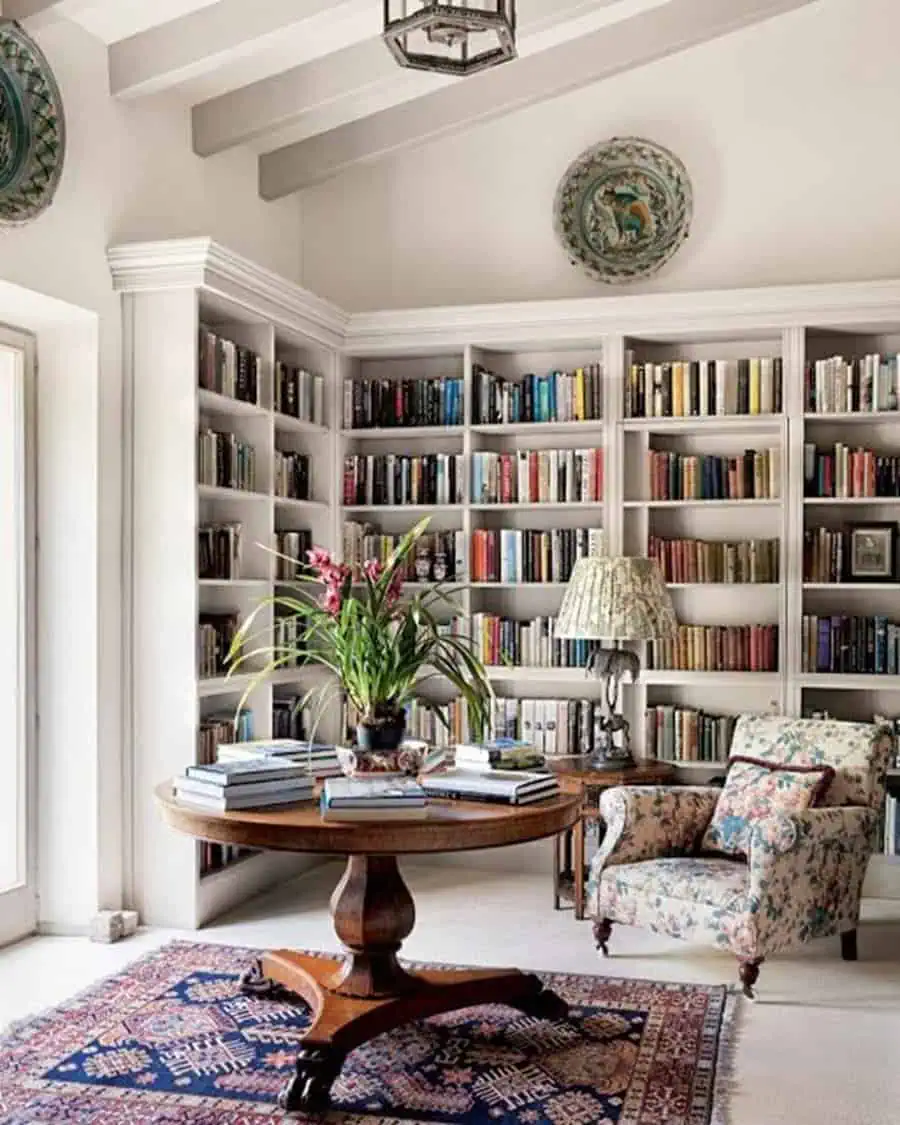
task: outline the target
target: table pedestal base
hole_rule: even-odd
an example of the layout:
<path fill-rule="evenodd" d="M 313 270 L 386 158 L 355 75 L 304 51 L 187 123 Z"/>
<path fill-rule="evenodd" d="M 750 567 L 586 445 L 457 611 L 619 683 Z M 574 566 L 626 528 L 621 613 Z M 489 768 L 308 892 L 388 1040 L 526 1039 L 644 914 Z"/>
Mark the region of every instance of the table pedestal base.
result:
<path fill-rule="evenodd" d="M 339 958 L 327 958 L 284 950 L 267 953 L 244 976 L 241 987 L 249 995 L 286 999 L 285 992 L 301 997 L 311 1009 L 312 1021 L 296 1064 L 296 1073 L 279 1098 L 280 1107 L 289 1111 L 319 1112 L 328 1109 L 330 1089 L 350 1051 L 387 1031 L 413 1021 L 481 1004 L 504 1004 L 538 1018 L 565 1019 L 569 1008 L 556 994 L 546 989 L 538 976 L 514 970 L 426 970 L 404 973 L 406 986 L 402 994 L 368 999 L 346 995 L 334 989 L 345 974 L 346 962 Z"/>

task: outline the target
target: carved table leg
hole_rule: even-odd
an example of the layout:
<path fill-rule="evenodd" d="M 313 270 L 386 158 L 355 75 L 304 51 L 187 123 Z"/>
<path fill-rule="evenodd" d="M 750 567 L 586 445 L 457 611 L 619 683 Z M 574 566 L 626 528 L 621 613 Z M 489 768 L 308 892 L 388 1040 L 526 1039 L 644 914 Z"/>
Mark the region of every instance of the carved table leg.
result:
<path fill-rule="evenodd" d="M 317 1114 L 326 1112 L 330 1103 L 330 1089 L 339 1074 L 345 1058 L 342 1052 L 326 1048 L 305 1048 L 299 1052 L 296 1062 L 296 1072 L 278 1098 L 278 1107 L 288 1112 Z"/>

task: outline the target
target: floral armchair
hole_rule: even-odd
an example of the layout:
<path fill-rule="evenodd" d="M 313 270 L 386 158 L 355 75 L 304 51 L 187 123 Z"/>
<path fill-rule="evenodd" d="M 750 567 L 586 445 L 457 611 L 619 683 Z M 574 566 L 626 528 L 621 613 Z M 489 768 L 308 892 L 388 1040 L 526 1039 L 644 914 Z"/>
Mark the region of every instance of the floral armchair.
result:
<path fill-rule="evenodd" d="M 816 937 L 841 934 L 843 959 L 856 960 L 856 934 L 862 884 L 874 843 L 892 745 L 890 734 L 872 724 L 743 715 L 736 725 L 730 754 L 796 766 L 829 765 L 836 771 L 820 807 L 793 814 L 781 813 L 753 821 L 747 859 L 706 857 L 695 853 L 722 790 L 710 787 L 617 787 L 604 792 L 600 806 L 607 832 L 591 867 L 588 896 L 597 947 L 606 955 L 613 922 L 636 925 L 680 938 L 701 941 L 737 955 L 745 994 L 751 997 L 764 958 Z"/>

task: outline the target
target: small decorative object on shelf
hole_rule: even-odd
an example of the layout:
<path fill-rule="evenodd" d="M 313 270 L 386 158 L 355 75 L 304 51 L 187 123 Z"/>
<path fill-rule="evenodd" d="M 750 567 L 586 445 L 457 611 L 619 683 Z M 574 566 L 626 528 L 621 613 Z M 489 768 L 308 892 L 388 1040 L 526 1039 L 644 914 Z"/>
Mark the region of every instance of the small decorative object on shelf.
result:
<path fill-rule="evenodd" d="M 883 355 L 871 353 L 859 358 L 847 359 L 837 356 L 808 363 L 805 370 L 804 408 L 807 414 L 843 414 L 895 412 L 900 408 L 900 355 Z"/>
<path fill-rule="evenodd" d="M 891 582 L 896 579 L 898 568 L 898 524 L 886 522 L 850 525 L 847 557 L 847 580 L 853 582 Z"/>
<path fill-rule="evenodd" d="M 672 257 L 689 234 L 693 208 L 692 184 L 682 161 L 665 147 L 639 137 L 622 137 L 603 142 L 580 155 L 567 170 L 557 190 L 554 213 L 557 234 L 573 264 L 581 266 L 594 279 L 611 284 L 628 282 L 653 275 Z"/>
<path fill-rule="evenodd" d="M 494 0 L 486 7 L 482 1 L 456 0 L 452 3 L 443 3 L 438 0 L 384 0 L 384 40 L 398 64 L 403 67 L 465 77 L 516 58 L 516 0 Z"/>
<path fill-rule="evenodd" d="M 464 535 L 461 531 L 427 533 L 417 539 L 414 550 L 399 566 L 403 581 L 423 583 L 462 579 L 465 573 Z M 354 583 L 363 583 L 363 561 L 373 559 L 385 565 L 402 540 L 400 535 L 383 534 L 367 524 L 345 521 L 343 531 L 343 559 L 350 568 Z"/>
<path fill-rule="evenodd" d="M 272 607 L 297 619 L 296 645 L 261 647 L 250 643 L 253 660 L 265 659 L 265 666 L 256 673 L 241 702 L 241 707 L 255 687 L 302 652 L 306 664 L 323 666 L 335 675 L 307 695 L 317 701 L 320 714 L 342 691 L 358 715 L 356 765 L 366 753 L 395 759 L 395 772 L 402 772 L 400 747 L 406 722 L 405 708 L 413 698 L 424 668 L 443 676 L 467 704 L 469 720 L 479 730 L 486 724 L 492 691 L 484 669 L 467 638 L 450 634 L 438 624 L 433 612 L 445 599 L 441 584 L 406 601 L 400 600 L 407 560 L 429 525 L 425 518 L 402 538 L 385 565 L 373 558 L 363 562 L 364 592 L 354 596 L 351 568 L 334 561 L 329 552 L 318 548 L 309 553 L 309 573 L 297 577 L 302 589 L 294 595 L 279 594 L 265 598 L 247 618 L 231 645 L 231 673 L 239 673 L 250 656 L 242 657 L 242 649 L 254 635 L 256 616 Z M 421 701 L 442 718 L 442 705 Z"/>
<path fill-rule="evenodd" d="M 33 220 L 51 205 L 63 170 L 66 148 L 65 120 L 61 95 L 49 63 L 33 39 L 15 21 L 0 19 L 0 226 L 22 225 Z"/>
<path fill-rule="evenodd" d="M 605 680 L 606 715 L 603 719 L 602 738 L 591 759 L 593 768 L 621 768 L 634 763 L 631 753 L 629 723 L 618 711 L 619 685 L 625 671 L 635 683 L 640 673 L 640 659 L 636 653 L 616 647 L 600 647 L 600 641 L 655 641 L 675 635 L 677 620 L 672 602 L 656 563 L 646 558 L 583 558 L 576 565 L 562 604 L 557 625 L 557 636 L 592 640 L 596 643 L 587 671 Z"/>
<path fill-rule="evenodd" d="M 765 357 L 731 360 L 674 361 L 663 363 L 636 363 L 632 352 L 626 355 L 625 419 L 664 418 L 685 418 L 719 416 L 754 416 L 780 414 L 782 408 L 782 359 Z"/>

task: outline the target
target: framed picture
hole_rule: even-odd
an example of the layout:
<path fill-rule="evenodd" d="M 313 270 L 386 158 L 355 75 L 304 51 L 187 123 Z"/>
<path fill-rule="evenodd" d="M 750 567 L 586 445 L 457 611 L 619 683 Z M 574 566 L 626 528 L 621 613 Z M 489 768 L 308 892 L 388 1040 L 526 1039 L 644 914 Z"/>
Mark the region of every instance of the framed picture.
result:
<path fill-rule="evenodd" d="M 849 529 L 849 547 L 845 580 L 852 582 L 890 582 L 896 580 L 897 560 L 898 525 L 894 523 L 852 524 Z"/>

